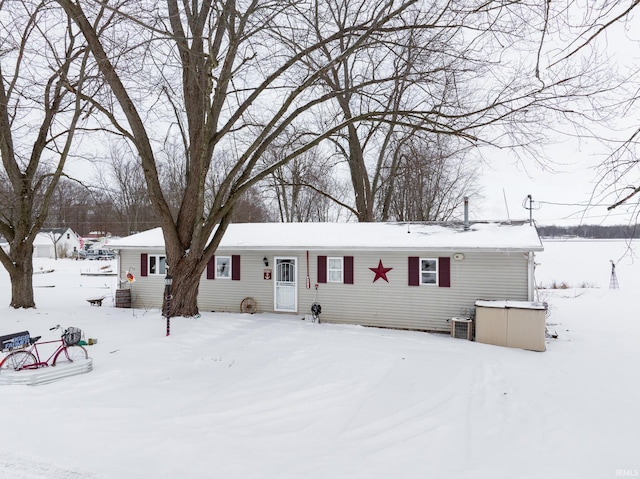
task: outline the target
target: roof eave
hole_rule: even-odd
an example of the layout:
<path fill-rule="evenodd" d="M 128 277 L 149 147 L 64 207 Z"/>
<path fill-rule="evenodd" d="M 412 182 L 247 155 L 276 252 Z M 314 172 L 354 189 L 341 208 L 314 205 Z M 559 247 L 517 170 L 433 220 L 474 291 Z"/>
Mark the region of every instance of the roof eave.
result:
<path fill-rule="evenodd" d="M 221 245 L 217 250 L 234 252 L 243 251 L 340 251 L 348 250 L 359 251 L 378 251 L 382 250 L 400 252 L 423 251 L 428 251 L 449 252 L 453 253 L 460 252 L 474 252 L 509 253 L 542 252 L 545 248 L 541 245 L 504 246 L 486 247 L 474 247 L 462 246 L 458 247 L 446 246 L 385 247 L 371 246 L 364 247 L 342 246 L 337 245 L 333 246 L 294 246 L 286 247 L 270 245 L 264 246 L 227 246 Z M 111 245 L 110 248 L 116 250 L 135 250 L 158 251 L 165 251 L 164 246 L 154 245 L 139 245 L 115 246 Z"/>

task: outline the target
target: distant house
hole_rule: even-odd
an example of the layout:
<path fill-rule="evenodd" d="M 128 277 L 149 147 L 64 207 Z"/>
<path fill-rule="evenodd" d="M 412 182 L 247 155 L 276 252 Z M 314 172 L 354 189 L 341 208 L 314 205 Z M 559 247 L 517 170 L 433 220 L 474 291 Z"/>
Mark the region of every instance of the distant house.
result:
<path fill-rule="evenodd" d="M 250 304 L 252 312 L 274 312 L 303 316 L 309 314 L 313 302 L 321 304 L 321 321 L 428 331 L 449 331 L 451 317 L 467 317 L 472 314 L 476 300 L 532 301 L 534 286 L 534 254 L 544 249 L 534 226 L 520 222 L 504 223 L 445 224 L 353 223 L 271 223 L 230 225 L 215 255 L 202 275 L 199 290 L 199 310 L 243 312 L 243 305 Z M 161 307 L 165 278 L 168 271 L 161 228 L 157 228 L 107 243 L 109 247 L 120 252 L 119 274 L 123 279 L 129 270 L 134 272 L 136 281 L 130 285 L 133 307 Z"/>
<path fill-rule="evenodd" d="M 56 258 L 73 257 L 81 248 L 81 239 L 71 228 L 42 228 L 34 240 L 34 257 L 43 258 Z"/>

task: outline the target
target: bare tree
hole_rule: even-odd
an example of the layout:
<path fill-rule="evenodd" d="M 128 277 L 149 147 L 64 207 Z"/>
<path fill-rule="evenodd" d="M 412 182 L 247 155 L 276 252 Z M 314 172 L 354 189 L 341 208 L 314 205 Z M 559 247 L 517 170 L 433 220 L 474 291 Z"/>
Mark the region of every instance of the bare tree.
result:
<path fill-rule="evenodd" d="M 151 202 L 159 214 L 173 283 L 170 315 L 196 315 L 199 278 L 230 223 L 235 206 L 245 192 L 282 166 L 340 132 L 346 132 L 348 160 L 354 164 L 353 182 L 365 183 L 364 192 L 373 191 L 363 160 L 367 144 L 353 140 L 356 136 L 378 141 L 386 135 L 368 135 L 358 127 L 386 125 L 454 136 L 473 143 L 500 144 L 502 140 L 518 139 L 519 129 L 528 133 L 527 143 L 536 143 L 530 129 L 544 117 L 541 108 L 562 110 L 573 94 L 589 94 L 564 77 L 543 83 L 521 73 L 532 66 L 503 51 L 525 41 L 528 32 L 540 32 L 541 15 L 528 15 L 531 5 L 518 2 L 469 2 L 460 0 L 420 3 L 415 0 L 323 0 L 305 3 L 290 0 L 254 1 L 144 2 L 113 3 L 58 0 L 82 32 L 118 105 L 104 102 L 93 107 L 111 121 L 113 130 L 134 144 L 143 169 Z M 160 151 L 168 138 L 178 137 L 184 152 L 184 181 L 178 209 L 173 211 L 159 174 Z M 300 135 L 280 161 L 265 166 L 261 160 L 270 147 L 290 130 Z M 206 183 L 210 170 L 217 168 L 215 152 L 227 152 L 234 162 L 208 199 Z M 117 31 L 104 27 L 99 13 L 106 7 L 121 20 Z M 357 211 L 371 215 L 371 199 L 356 197 Z M 411 86 L 407 95 L 394 95 L 398 79 Z M 421 47 L 418 55 L 403 55 L 406 46 Z M 498 127 L 510 126 L 507 134 Z"/>
<path fill-rule="evenodd" d="M 33 265 L 32 260 L 34 239 L 46 220 L 51 199 L 63 171 L 83 108 L 81 96 L 73 94 L 85 91 L 88 55 L 63 12 L 48 2 L 23 0 L 19 2 L 1 2 L 0 6 L 3 41 L 0 53 L 0 152 L 3 167 L 2 208 L 0 215 L 0 232 L 9 244 L 9 252 L 0 249 L 0 262 L 8 271 L 11 282 L 11 306 L 15 308 L 30 308 L 35 306 L 32 283 Z"/>
<path fill-rule="evenodd" d="M 637 198 L 640 193 L 640 127 L 638 123 L 638 102 L 640 95 L 639 68 L 634 56 L 628 53 L 640 47 L 640 40 L 637 35 L 639 24 L 640 0 L 625 2 L 610 0 L 596 0 L 578 10 L 578 6 L 570 4 L 561 15 L 556 15 L 550 4 L 545 27 L 545 42 L 541 42 L 540 52 L 551 49 L 553 53 L 551 60 L 552 65 L 571 65 L 578 62 L 591 61 L 605 62 L 610 68 L 610 76 L 619 78 L 617 88 L 611 88 L 608 96 L 602 101 L 586 105 L 590 121 L 585 125 L 575 125 L 580 135 L 604 143 L 608 155 L 598 168 L 600 179 L 591 198 L 594 203 L 609 204 L 608 211 L 625 206 L 630 208 L 635 223 L 640 213 L 640 203 Z M 564 32 L 562 36 L 565 41 L 561 48 L 549 46 L 557 36 L 558 31 Z"/>
<path fill-rule="evenodd" d="M 274 208 L 280 221 L 285 222 L 305 222 L 330 221 L 332 203 L 340 203 L 338 196 L 339 188 L 334 179 L 334 166 L 335 160 L 329 155 L 324 156 L 317 147 L 306 152 L 274 171 L 263 183 L 266 190 L 273 196 Z M 264 154 L 264 162 L 269 163 L 277 163 L 286 153 L 290 145 L 274 145 Z"/>
<path fill-rule="evenodd" d="M 446 221 L 454 218 L 465 197 L 477 194 L 477 169 L 464 160 L 465 150 L 457 152 L 449 150 L 448 142 L 441 146 L 437 141 L 429 142 L 417 136 L 393 152 L 399 156 L 395 173 L 389 176 L 389 181 L 393 180 L 395 193 L 390 197 L 388 218 L 400 221 Z"/>
<path fill-rule="evenodd" d="M 77 233 L 88 232 L 90 227 L 88 223 L 87 212 L 92 202 L 90 190 L 85 186 L 77 181 L 62 177 L 58 183 L 50 202 L 47 218 L 43 226 L 51 228 L 62 227 L 67 226 Z"/>
<path fill-rule="evenodd" d="M 238 199 L 234 208 L 231 221 L 234 223 L 248 223 L 269 222 L 273 220 L 271 216 L 259 187 L 253 186 L 242 194 L 242 196 Z"/>
<path fill-rule="evenodd" d="M 332 48 L 321 48 L 314 65 L 328 64 L 320 81 L 326 90 L 335 93 L 335 105 L 325 114 L 338 116 L 349 125 L 331 138 L 348 165 L 353 192 L 353 211 L 359 221 L 371 221 L 390 218 L 390 203 L 397 193 L 395 175 L 399 173 L 403 142 L 418 132 L 429 133 L 440 145 L 450 143 L 449 149 L 458 150 L 463 143 L 478 148 L 483 146 L 519 149 L 531 158 L 541 158 L 539 148 L 552 130 L 543 128 L 561 116 L 577 115 L 576 103 L 608 88 L 599 71 L 547 69 L 542 73 L 537 62 L 536 45 L 545 27 L 545 2 L 426 2 L 406 15 L 407 26 L 370 39 L 371 48 L 363 49 L 341 61 L 335 61 L 350 45 L 348 38 Z M 325 38 L 328 24 L 341 26 L 350 20 L 350 0 L 332 0 L 334 16 L 328 17 L 319 14 L 308 17 L 309 29 L 318 40 Z M 364 114 L 381 106 L 388 114 L 377 119 Z M 586 73 L 600 75 L 587 82 Z"/>
<path fill-rule="evenodd" d="M 331 113 L 348 122 L 346 128 L 333 135 L 331 139 L 347 163 L 353 190 L 354 206 L 350 208 L 359 221 L 373 221 L 376 217 L 376 202 L 383 178 L 383 171 L 394 171 L 395 165 L 386 160 L 395 158 L 387 149 L 400 126 L 408 118 L 401 112 L 408 104 L 405 98 L 416 81 L 414 57 L 421 50 L 415 47 L 415 36 L 419 35 L 420 29 L 400 28 L 395 31 L 389 31 L 384 38 L 371 38 L 369 47 L 340 61 L 335 60 L 351 47 L 350 39 L 346 39 L 335 46 L 325 44 L 319 51 L 319 55 L 312 59 L 314 65 L 329 64 L 320 77 L 322 84 L 335 95 L 336 109 Z M 329 0 L 330 9 L 333 13 L 329 20 L 339 28 L 344 28 L 359 11 L 348 8 L 353 2 L 346 0 Z M 320 41 L 325 37 L 327 18 L 318 11 L 315 16 L 309 17 L 309 30 Z M 361 113 L 381 108 L 389 114 L 379 118 L 369 118 Z M 387 193 L 389 198 L 394 195 L 393 182 L 388 182 Z M 375 155 L 377 150 L 377 163 L 367 162 L 367 156 Z M 348 121 L 360 117 L 358 121 Z"/>
<path fill-rule="evenodd" d="M 133 152 L 129 148 L 127 143 L 117 145 L 112 144 L 109 160 L 105 161 L 105 168 L 100 173 L 100 190 L 111 205 L 115 220 L 119 223 L 123 231 L 117 231 L 110 227 L 109 232 L 128 235 L 140 231 L 150 223 L 154 223 L 153 218 L 149 213 L 152 208 L 147 192 L 144 176 L 142 169 Z"/>
<path fill-rule="evenodd" d="M 350 121 L 328 122 L 322 131 L 309 133 L 302 146 L 290 152 L 279 162 L 264 169 L 259 169 L 260 159 L 271 143 L 295 123 L 305 124 L 317 115 L 319 106 L 335 97 L 314 87 L 327 65 L 311 68 L 306 60 L 326 45 L 335 45 L 348 38 L 350 45 L 334 61 L 341 61 L 368 45 L 369 39 L 393 28 L 415 1 L 398 2 L 387 0 L 378 1 L 340 27 L 332 26 L 324 39 L 311 41 L 299 28 L 305 17 L 318 7 L 330 13 L 326 6 L 281 1 L 236 3 L 232 1 L 187 3 L 170 0 L 161 8 L 155 2 L 109 5 L 136 33 L 136 44 L 126 45 L 123 37 L 116 48 L 99 36 L 100 20 L 93 10 L 98 4 L 68 0 L 57 0 L 82 31 L 121 110 L 112 111 L 102 104 L 103 113 L 114 122 L 115 129 L 134 144 L 142 164 L 150 197 L 160 216 L 173 283 L 172 315 L 193 315 L 197 313 L 198 285 L 201 273 L 216 249 L 232 217 L 234 206 L 245 191 L 284 164 L 316 145 Z M 166 133 L 166 129 L 151 123 L 163 111 L 165 115 L 161 122 L 169 122 L 167 114 L 175 114 L 171 124 L 178 127 L 185 151 L 185 186 L 177 216 L 173 215 L 158 175 L 157 135 Z M 234 151 L 235 164 L 215 193 L 211 208 L 205 208 L 205 181 L 216 149 Z M 122 56 L 137 54 L 141 72 L 127 71 L 125 77 L 122 68 L 127 68 Z M 372 116 L 383 116 L 387 113 L 379 109 L 367 113 Z M 297 38 L 294 50 L 283 38 Z"/>
<path fill-rule="evenodd" d="M 160 179 L 160 183 L 163 191 L 170 211 L 173 218 L 177 218 L 186 186 L 187 170 L 188 163 L 185 160 L 185 149 L 180 143 L 167 139 L 158 155 L 158 174 Z M 227 171 L 229 161 L 223 160 L 222 167 L 217 164 L 214 158 L 214 166 L 207 172 L 202 173 L 206 175 L 205 196 L 206 208 L 210 208 L 213 202 L 216 188 L 220 181 L 219 177 L 223 176 L 225 171 Z"/>
<path fill-rule="evenodd" d="M 600 163 L 595 168 L 599 178 L 587 206 L 608 204 L 610 210 L 626 205 L 633 209 L 633 219 L 637 220 L 640 209 L 640 203 L 631 201 L 640 193 L 640 184 L 638 142 L 640 131 L 638 127 L 639 70 L 637 60 L 629 52 L 637 50 L 639 42 L 637 34 L 640 28 L 640 1 L 595 0 L 587 2 L 543 2 L 539 7 L 542 19 L 538 28 L 535 62 L 533 66 L 536 78 L 545 86 L 557 80 L 582 86 L 584 92 L 571 97 L 572 108 L 555 107 L 555 111 L 563 114 L 564 123 L 541 121 L 552 132 L 565 140 L 570 139 L 589 151 L 590 157 L 598 157 Z"/>

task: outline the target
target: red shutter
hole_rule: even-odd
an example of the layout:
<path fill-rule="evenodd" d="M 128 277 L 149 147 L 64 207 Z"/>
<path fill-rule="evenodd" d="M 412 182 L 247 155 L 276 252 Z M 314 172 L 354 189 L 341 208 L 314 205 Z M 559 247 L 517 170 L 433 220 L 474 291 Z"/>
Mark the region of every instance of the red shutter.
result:
<path fill-rule="evenodd" d="M 215 255 L 210 258 L 210 259 L 207 264 L 206 274 L 206 278 L 209 279 L 215 279 Z"/>
<path fill-rule="evenodd" d="M 231 279 L 234 280 L 240 280 L 240 255 L 232 255 L 232 272 Z"/>
<path fill-rule="evenodd" d="M 140 274 L 143 278 L 144 277 L 148 276 L 148 254 L 144 253 L 143 252 L 140 256 Z"/>
<path fill-rule="evenodd" d="M 450 257 L 439 257 L 438 260 L 438 274 L 439 278 L 438 279 L 439 287 L 450 287 Z"/>
<path fill-rule="evenodd" d="M 420 286 L 420 257 L 408 257 L 408 286 Z"/>
<path fill-rule="evenodd" d="M 317 283 L 327 283 L 327 256 L 317 256 L 317 263 L 318 266 L 317 271 Z"/>
<path fill-rule="evenodd" d="M 343 258 L 344 268 L 344 284 L 354 284 L 354 256 L 346 256 Z"/>

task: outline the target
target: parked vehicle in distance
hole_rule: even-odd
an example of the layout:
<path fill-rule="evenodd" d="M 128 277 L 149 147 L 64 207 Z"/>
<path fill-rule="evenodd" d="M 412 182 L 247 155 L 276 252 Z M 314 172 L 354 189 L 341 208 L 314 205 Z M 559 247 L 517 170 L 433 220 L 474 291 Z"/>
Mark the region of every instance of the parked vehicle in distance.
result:
<path fill-rule="evenodd" d="M 71 258 L 74 259 L 79 260 L 83 260 L 87 258 L 87 252 L 84 250 L 80 250 L 78 251 L 74 251 L 72 254 Z"/>
<path fill-rule="evenodd" d="M 86 259 L 91 260 L 110 260 L 115 259 L 116 256 L 114 252 L 109 250 L 104 249 L 100 249 L 94 250 L 92 249 L 87 252 Z"/>

